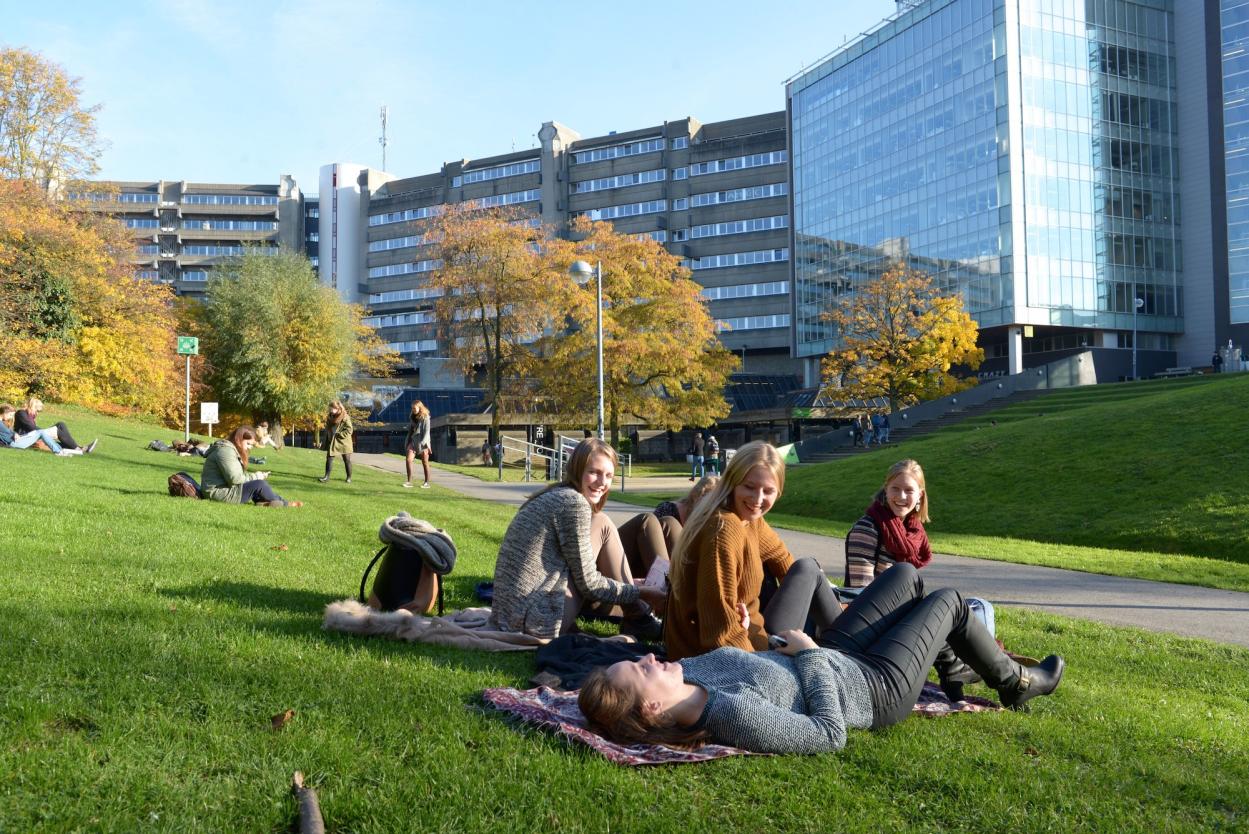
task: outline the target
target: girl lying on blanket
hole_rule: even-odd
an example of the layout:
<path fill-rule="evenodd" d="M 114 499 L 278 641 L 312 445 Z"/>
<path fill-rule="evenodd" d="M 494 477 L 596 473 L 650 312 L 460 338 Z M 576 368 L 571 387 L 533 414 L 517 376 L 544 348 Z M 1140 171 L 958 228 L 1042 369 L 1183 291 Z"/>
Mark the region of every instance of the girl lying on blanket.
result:
<path fill-rule="evenodd" d="M 915 703 L 939 648 L 946 642 L 997 691 L 1004 706 L 1019 710 L 1032 698 L 1054 692 L 1066 665 L 1061 657 L 1053 654 L 1032 669 L 1021 666 L 1003 653 L 957 591 L 943 588 L 926 595 L 915 567 L 902 562 L 875 580 L 820 637 L 819 645 L 803 632 L 791 629 L 779 636 L 788 643 L 777 650 L 752 654 L 736 648 L 723 648 L 680 662 L 659 663 L 651 654 L 635 662 L 623 661 L 591 672 L 580 692 L 578 704 L 593 730 L 619 743 L 657 743 L 677 747 L 695 747 L 710 741 L 759 753 L 810 753 L 834 751 L 844 747 L 848 728 L 876 730 L 904 719 Z"/>

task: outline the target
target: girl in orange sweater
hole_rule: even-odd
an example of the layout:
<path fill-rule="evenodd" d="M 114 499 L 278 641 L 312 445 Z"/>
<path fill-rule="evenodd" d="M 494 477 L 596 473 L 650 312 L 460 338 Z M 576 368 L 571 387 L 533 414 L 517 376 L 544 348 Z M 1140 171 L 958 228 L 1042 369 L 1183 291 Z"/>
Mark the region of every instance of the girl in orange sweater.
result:
<path fill-rule="evenodd" d="M 665 636 L 670 661 L 698 655 L 728 645 L 748 651 L 767 650 L 768 635 L 802 628 L 810 614 L 820 630 L 828 626 L 842 612 L 838 597 L 813 558 L 795 559 L 763 518 L 784 490 L 784 462 L 775 449 L 764 441 L 744 445 L 732 459 L 718 485 L 693 509 L 673 554 Z M 781 582 L 765 610 L 760 609 L 760 591 L 766 571 Z"/>

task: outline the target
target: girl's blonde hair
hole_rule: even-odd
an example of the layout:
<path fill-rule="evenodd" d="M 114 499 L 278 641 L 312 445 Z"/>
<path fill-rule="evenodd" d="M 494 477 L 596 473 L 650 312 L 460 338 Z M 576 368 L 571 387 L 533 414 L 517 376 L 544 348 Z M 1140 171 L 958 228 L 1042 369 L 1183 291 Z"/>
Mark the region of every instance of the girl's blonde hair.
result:
<path fill-rule="evenodd" d="M 329 405 L 327 412 L 327 423 L 336 424 L 340 423 L 346 417 L 347 413 L 342 401 L 338 400 L 334 400 Z"/>
<path fill-rule="evenodd" d="M 416 420 L 422 419 L 430 416 L 430 411 L 423 403 L 421 400 L 414 400 L 410 414 L 410 417 Z"/>
<path fill-rule="evenodd" d="M 784 460 L 774 447 L 764 441 L 754 441 L 741 447 L 729 462 L 723 475 L 707 494 L 702 497 L 692 511 L 683 529 L 671 558 L 669 578 L 674 593 L 679 593 L 685 566 L 690 560 L 690 551 L 694 545 L 694 541 L 705 528 L 712 524 L 719 524 L 719 510 L 732 510 L 733 492 L 746 478 L 750 471 L 756 467 L 761 466 L 769 470 L 777 481 L 777 500 L 783 494 L 785 473 Z"/>
<path fill-rule="evenodd" d="M 43 409 L 44 405 L 41 399 L 36 396 L 30 396 L 25 402 L 25 410 L 34 413 Z"/>
<path fill-rule="evenodd" d="M 921 491 L 920 499 L 915 509 L 906 518 L 917 515 L 922 523 L 929 523 L 929 504 L 924 473 L 922 468 L 918 462 L 912 459 L 904 459 L 891 466 L 881 488 L 876 495 L 876 501 L 882 504 L 887 504 L 887 488 L 893 480 L 903 475 L 910 475 L 917 483 Z"/>

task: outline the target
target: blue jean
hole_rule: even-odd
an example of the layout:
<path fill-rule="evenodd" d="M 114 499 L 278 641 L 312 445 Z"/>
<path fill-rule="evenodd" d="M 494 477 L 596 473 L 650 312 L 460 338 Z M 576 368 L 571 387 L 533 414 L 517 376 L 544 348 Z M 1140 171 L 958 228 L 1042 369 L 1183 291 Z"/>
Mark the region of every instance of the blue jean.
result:
<path fill-rule="evenodd" d="M 32 432 L 15 436 L 12 447 L 16 449 L 28 449 L 41 439 L 55 453 L 59 453 L 63 450 L 55 431 L 48 429 L 38 429 Z"/>
<path fill-rule="evenodd" d="M 692 455 L 692 468 L 691 477 L 696 478 L 700 478 L 705 475 L 704 456 L 700 455 Z"/>

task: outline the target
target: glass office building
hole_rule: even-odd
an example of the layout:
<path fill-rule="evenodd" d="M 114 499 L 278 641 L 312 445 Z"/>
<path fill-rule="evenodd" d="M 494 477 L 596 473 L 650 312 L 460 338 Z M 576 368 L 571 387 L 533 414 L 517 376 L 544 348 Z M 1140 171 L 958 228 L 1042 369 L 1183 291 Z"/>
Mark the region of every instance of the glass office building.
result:
<path fill-rule="evenodd" d="M 1182 324 L 1173 19 L 1171 0 L 929 0 L 894 16 L 787 85 L 792 134 L 795 345 L 797 355 L 816 359 L 835 345 L 836 336 L 821 316 L 838 297 L 898 261 L 929 271 L 944 290 L 960 292 L 981 328 L 987 370 L 1018 371 L 1063 349 L 1094 347 L 1129 348 L 1135 323 L 1141 347 L 1169 350 Z M 1133 298 L 1143 300 L 1134 323 Z"/>
<path fill-rule="evenodd" d="M 1225 177 L 1226 181 L 1230 321 L 1234 324 L 1249 324 L 1249 0 L 1222 0 L 1220 7 L 1220 27 L 1222 55 Z"/>

